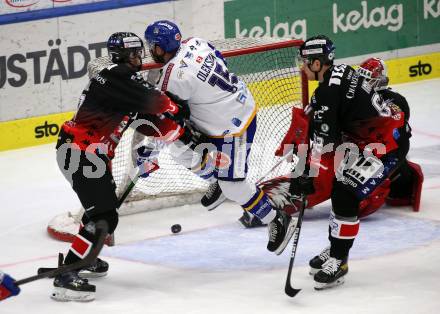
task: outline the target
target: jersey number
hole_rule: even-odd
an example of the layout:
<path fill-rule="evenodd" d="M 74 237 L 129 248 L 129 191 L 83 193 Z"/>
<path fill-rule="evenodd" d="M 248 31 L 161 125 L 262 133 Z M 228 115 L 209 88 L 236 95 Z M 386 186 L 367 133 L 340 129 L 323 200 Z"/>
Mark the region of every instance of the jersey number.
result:
<path fill-rule="evenodd" d="M 213 73 L 208 81 L 209 84 L 214 87 L 217 86 L 221 89 L 229 92 L 234 93 L 236 92 L 238 88 L 234 84 L 238 84 L 238 79 L 236 75 L 232 74 L 231 74 L 226 70 L 224 70 L 222 66 L 218 63 L 217 62 L 214 71 L 216 73 Z"/>
<path fill-rule="evenodd" d="M 374 107 L 378 112 L 380 116 L 388 117 L 391 116 L 391 110 L 388 106 L 386 102 L 384 102 L 382 98 L 378 93 L 374 93 L 371 100 L 372 104 Z"/>

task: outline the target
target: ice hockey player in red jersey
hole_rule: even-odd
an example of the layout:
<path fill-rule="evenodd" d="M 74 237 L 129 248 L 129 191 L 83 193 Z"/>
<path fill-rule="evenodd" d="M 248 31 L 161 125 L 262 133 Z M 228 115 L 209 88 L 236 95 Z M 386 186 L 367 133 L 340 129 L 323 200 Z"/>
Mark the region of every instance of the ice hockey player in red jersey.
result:
<path fill-rule="evenodd" d="M 72 243 L 63 264 L 71 264 L 85 257 L 97 239 L 94 232 L 94 224 L 100 220 L 106 221 L 109 227 L 109 234 L 113 233 L 118 223 L 116 187 L 111 170 L 111 161 L 120 138 L 136 114 L 153 115 L 167 113 L 178 117 L 179 107 L 169 97 L 153 87 L 143 84 L 136 72 L 140 70 L 145 51 L 142 40 L 135 34 L 127 32 L 120 32 L 110 35 L 107 44 L 108 52 L 113 64 L 105 68 L 89 81 L 80 98 L 78 108 L 74 117 L 62 125 L 57 144 L 57 162 L 63 174 L 71 184 L 85 210 L 82 220 L 82 227 Z M 83 270 L 73 271 L 57 276 L 54 281 L 54 289 L 51 298 L 61 301 L 89 301 L 94 299 L 95 287 L 79 275 L 105 275 L 109 265 L 99 258 L 95 263 Z"/>
<path fill-rule="evenodd" d="M 302 173 L 293 173 L 290 186 L 291 197 L 298 199 L 305 194 L 323 197 L 330 195 L 332 206 L 328 230 L 330 245 L 310 261 L 311 271 L 314 275 L 315 288 L 319 290 L 343 283 L 348 270 L 348 256 L 359 229 L 359 216 L 361 204 L 367 200 L 379 190 L 390 183 L 389 178 L 402 162 L 393 130 L 401 128 L 404 124 L 404 112 L 398 107 L 386 102 L 362 76 L 351 67 L 344 64 L 334 65 L 335 47 L 330 39 L 322 35 L 307 39 L 299 50 L 299 65 L 309 80 L 320 82 L 311 99 L 311 104 L 302 112 L 297 112 L 301 119 L 307 122 L 312 143 L 307 155 L 306 171 Z M 333 184 L 323 185 L 319 178 L 329 177 Z"/>
<path fill-rule="evenodd" d="M 410 146 L 411 128 L 409 124 L 410 112 L 410 108 L 405 98 L 388 86 L 389 79 L 387 75 L 387 69 L 384 61 L 379 58 L 369 58 L 361 63 L 357 71 L 361 76 L 365 77 L 365 81 L 369 83 L 376 92 L 381 95 L 385 102 L 398 106 L 404 113 L 404 118 L 405 122 L 402 127 L 394 130 L 394 137 L 398 145 L 397 153 L 399 154 L 400 165 L 390 178 L 389 194 L 386 197 L 386 203 L 391 206 L 412 206 L 414 211 L 418 211 L 420 207 L 422 184 L 424 179 L 421 167 L 416 163 L 406 159 Z M 362 216 L 365 216 L 377 209 L 372 206 L 362 209 Z"/>

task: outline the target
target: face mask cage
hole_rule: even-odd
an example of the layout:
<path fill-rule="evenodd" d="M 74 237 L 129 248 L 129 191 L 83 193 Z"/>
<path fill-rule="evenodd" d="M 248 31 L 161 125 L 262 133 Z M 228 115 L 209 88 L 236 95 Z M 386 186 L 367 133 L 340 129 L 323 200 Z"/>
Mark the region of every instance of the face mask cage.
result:
<path fill-rule="evenodd" d="M 304 65 L 308 65 L 307 66 L 311 64 L 311 60 L 308 58 L 303 57 L 300 55 L 299 54 L 296 58 L 296 64 L 299 69 L 301 69 Z"/>
<path fill-rule="evenodd" d="M 146 55 L 144 47 L 135 47 L 137 48 L 121 49 L 109 49 L 108 52 L 109 57 L 111 58 L 113 62 L 128 62 L 131 58 L 138 57 L 142 59 Z"/>

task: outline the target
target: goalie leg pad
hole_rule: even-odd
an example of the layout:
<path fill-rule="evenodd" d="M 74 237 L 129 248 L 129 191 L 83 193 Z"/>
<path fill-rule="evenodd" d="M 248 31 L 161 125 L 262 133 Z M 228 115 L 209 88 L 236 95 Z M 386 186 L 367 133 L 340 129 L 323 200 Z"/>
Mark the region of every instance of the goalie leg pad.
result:
<path fill-rule="evenodd" d="M 259 184 L 259 188 L 267 195 L 273 207 L 282 210 L 288 214 L 293 215 L 299 211 L 301 206 L 301 202 L 298 197 L 298 199 L 291 199 L 291 195 L 289 192 L 291 182 L 291 178 L 288 176 L 280 176 L 275 178 L 267 180 Z"/>
<path fill-rule="evenodd" d="M 363 218 L 377 211 L 385 202 L 390 190 L 390 180 L 386 179 L 382 184 L 375 189 L 368 197 L 360 202 L 359 209 L 359 218 Z"/>
<path fill-rule="evenodd" d="M 391 184 L 391 191 L 389 196 L 386 200 L 386 203 L 391 206 L 405 206 L 412 205 L 414 211 L 419 211 L 420 207 L 421 195 L 424 176 L 420 165 L 406 160 L 396 172 L 395 178 Z"/>
<path fill-rule="evenodd" d="M 413 173 L 414 177 L 413 187 L 412 202 L 413 210 L 415 211 L 419 211 L 420 207 L 421 196 L 423 181 L 424 181 L 424 177 L 422 169 L 419 164 L 409 161 L 407 161 L 408 164 Z"/>

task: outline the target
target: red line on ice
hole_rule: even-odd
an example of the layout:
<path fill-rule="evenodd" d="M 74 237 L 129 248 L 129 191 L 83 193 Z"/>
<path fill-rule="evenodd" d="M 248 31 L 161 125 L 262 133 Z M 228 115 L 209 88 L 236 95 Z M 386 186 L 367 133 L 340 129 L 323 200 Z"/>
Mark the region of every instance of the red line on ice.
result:
<path fill-rule="evenodd" d="M 413 128 L 412 130 L 413 132 L 418 133 L 422 135 L 425 135 L 426 136 L 435 138 L 440 139 L 440 134 L 435 134 L 423 131 L 416 129 Z"/>
<path fill-rule="evenodd" d="M 26 260 L 16 262 L 12 263 L 4 264 L 0 265 L 0 268 L 3 268 L 16 266 L 22 264 L 24 264 L 36 261 L 49 259 L 53 258 L 56 259 L 57 257 L 57 255 L 51 255 L 49 256 L 39 257 Z"/>

